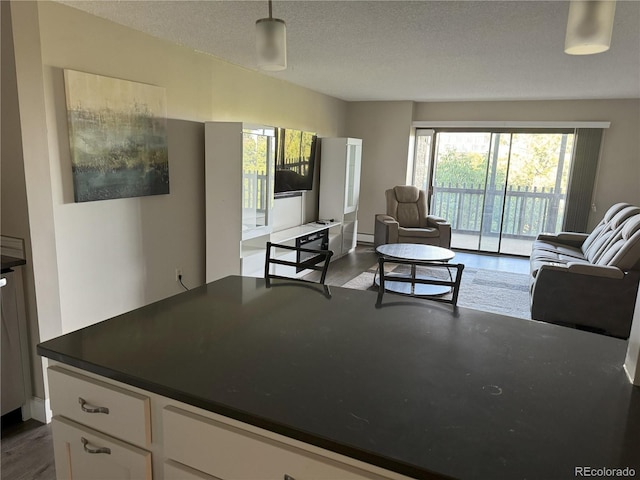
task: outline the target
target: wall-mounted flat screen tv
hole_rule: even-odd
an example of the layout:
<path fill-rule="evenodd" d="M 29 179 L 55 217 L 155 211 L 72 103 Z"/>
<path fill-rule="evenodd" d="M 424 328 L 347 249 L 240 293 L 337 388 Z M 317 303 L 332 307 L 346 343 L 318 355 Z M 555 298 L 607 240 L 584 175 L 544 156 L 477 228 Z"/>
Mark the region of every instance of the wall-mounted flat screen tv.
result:
<path fill-rule="evenodd" d="M 274 191 L 276 197 L 287 196 L 298 192 L 312 190 L 317 146 L 317 137 L 315 133 L 289 129 L 279 128 L 276 134 L 276 149 Z"/>

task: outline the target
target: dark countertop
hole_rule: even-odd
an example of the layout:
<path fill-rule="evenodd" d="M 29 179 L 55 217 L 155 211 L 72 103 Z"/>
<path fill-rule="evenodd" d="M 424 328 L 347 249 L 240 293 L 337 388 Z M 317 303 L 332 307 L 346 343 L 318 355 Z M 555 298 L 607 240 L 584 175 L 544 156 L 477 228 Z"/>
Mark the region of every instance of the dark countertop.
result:
<path fill-rule="evenodd" d="M 26 261 L 23 259 L 6 255 L 1 255 L 0 264 L 1 262 L 1 273 L 6 273 L 10 271 L 13 267 L 25 265 Z"/>
<path fill-rule="evenodd" d="M 331 287 L 331 300 L 320 294 L 319 287 L 290 282 L 267 289 L 262 279 L 229 277 L 38 345 L 40 355 L 416 478 L 432 478 L 433 473 L 467 479 L 547 479 L 575 478 L 574 467 L 631 467 L 640 470 L 640 389 L 631 385 L 623 370 L 626 341 L 557 326 L 460 308 L 455 315 L 449 305 L 388 295 L 382 308 L 375 309 L 376 293 Z"/>

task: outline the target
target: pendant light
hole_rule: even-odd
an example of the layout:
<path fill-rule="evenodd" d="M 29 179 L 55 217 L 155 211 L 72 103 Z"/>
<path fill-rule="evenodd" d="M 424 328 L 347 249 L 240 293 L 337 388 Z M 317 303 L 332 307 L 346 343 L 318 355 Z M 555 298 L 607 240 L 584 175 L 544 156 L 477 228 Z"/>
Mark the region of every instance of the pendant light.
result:
<path fill-rule="evenodd" d="M 269 17 L 260 19 L 256 21 L 256 44 L 258 60 L 258 67 L 263 70 L 270 71 L 279 71 L 287 68 L 286 42 L 286 25 L 284 21 L 280 19 L 272 17 L 272 1 L 269 0 Z"/>
<path fill-rule="evenodd" d="M 565 42 L 565 53 L 573 55 L 586 55 L 600 53 L 608 50 L 610 46 L 616 4 L 616 0 L 572 0 L 570 3 Z"/>

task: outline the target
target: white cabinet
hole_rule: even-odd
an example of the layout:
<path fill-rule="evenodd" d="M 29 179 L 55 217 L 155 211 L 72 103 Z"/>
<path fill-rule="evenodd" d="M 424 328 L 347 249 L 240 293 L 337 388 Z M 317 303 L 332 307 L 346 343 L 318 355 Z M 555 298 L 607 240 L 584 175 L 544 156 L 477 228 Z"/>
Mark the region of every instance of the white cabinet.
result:
<path fill-rule="evenodd" d="M 253 125 L 237 122 L 206 122 L 205 127 L 205 187 L 206 281 L 210 282 L 228 275 L 241 275 L 242 242 L 268 235 L 272 227 L 271 211 L 273 207 L 273 186 L 275 143 L 275 128 L 266 126 Z"/>
<path fill-rule="evenodd" d="M 408 480 L 408 477 L 330 451 L 149 392 L 125 385 L 96 375 L 86 376 L 71 367 L 55 366 L 49 367 L 49 385 L 54 416 L 52 424 L 57 480 L 106 480 L 121 479 L 144 480 L 280 480 L 288 478 L 294 480 Z M 77 397 L 83 394 L 92 404 L 78 402 Z M 98 411 L 85 413 L 84 408 Z M 153 430 L 153 439 L 147 436 Z"/>
<path fill-rule="evenodd" d="M 2 382 L 0 406 L 2 415 L 24 406 L 26 402 L 26 394 L 25 371 L 24 352 L 28 350 L 26 338 L 26 327 L 24 315 L 24 305 L 21 282 L 21 277 L 18 271 L 11 271 L 2 274 L 2 280 L 6 282 L 0 291 L 0 312 L 2 330 L 0 335 L 1 369 L 0 377 Z"/>
<path fill-rule="evenodd" d="M 55 416 L 52 420 L 52 429 L 54 440 L 54 454 L 56 466 L 56 477 L 60 480 L 106 480 L 121 479 L 152 480 L 151 456 L 149 452 L 62 417 Z"/>
<path fill-rule="evenodd" d="M 345 255 L 355 248 L 357 240 L 357 215 L 359 200 L 362 145 L 362 140 L 353 138 L 322 138 L 321 143 L 320 188 L 319 215 L 320 219 L 331 219 L 341 223 L 341 228 L 330 242 L 330 247 L 334 252 L 335 256 Z"/>
<path fill-rule="evenodd" d="M 224 480 L 249 480 L 259 478 L 263 480 L 302 479 L 313 479 L 368 480 L 384 478 L 353 467 L 276 441 L 193 413 L 170 406 L 164 409 L 163 420 L 166 457 L 205 473 Z"/>
<path fill-rule="evenodd" d="M 164 465 L 164 480 L 220 480 L 219 478 L 213 477 L 202 472 L 170 460 L 167 460 Z"/>
<path fill-rule="evenodd" d="M 54 413 L 142 447 L 148 447 L 151 442 L 151 427 L 149 398 L 145 396 L 92 379 L 58 367 L 54 366 L 49 368 L 50 396 L 51 408 Z"/>
<path fill-rule="evenodd" d="M 54 416 L 52 422 L 57 480 L 90 479 L 110 479 L 123 478 L 152 480 L 151 452 L 151 410 L 149 397 L 55 366 L 48 368 L 50 399 Z"/>

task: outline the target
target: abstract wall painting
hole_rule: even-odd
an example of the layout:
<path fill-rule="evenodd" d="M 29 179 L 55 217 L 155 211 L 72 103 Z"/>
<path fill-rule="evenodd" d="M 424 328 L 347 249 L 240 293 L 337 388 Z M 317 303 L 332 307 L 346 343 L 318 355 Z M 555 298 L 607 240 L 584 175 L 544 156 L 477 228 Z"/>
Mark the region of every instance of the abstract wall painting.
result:
<path fill-rule="evenodd" d="M 65 69 L 64 76 L 75 201 L 79 202 L 165 194 L 169 194 L 169 178 L 165 89 L 161 87 Z"/>

